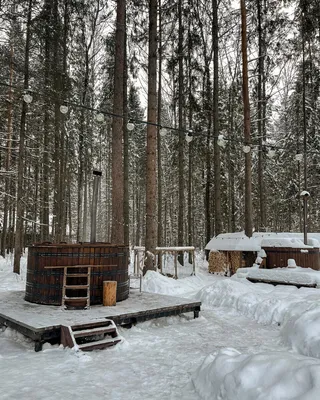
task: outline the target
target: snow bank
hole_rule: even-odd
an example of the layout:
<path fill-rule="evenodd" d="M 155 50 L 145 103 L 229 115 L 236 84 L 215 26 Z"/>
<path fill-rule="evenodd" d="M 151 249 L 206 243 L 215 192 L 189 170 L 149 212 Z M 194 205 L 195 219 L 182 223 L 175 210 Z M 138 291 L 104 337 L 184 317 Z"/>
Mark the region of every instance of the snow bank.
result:
<path fill-rule="evenodd" d="M 247 268 L 247 277 L 253 279 L 264 280 L 268 280 L 271 282 L 279 282 L 296 284 L 303 285 L 315 285 L 320 284 L 320 273 L 311 269 L 299 268 L 279 268 L 269 269 Z M 239 273 L 241 274 L 241 270 Z"/>
<path fill-rule="evenodd" d="M 204 249 L 209 250 L 222 250 L 226 251 L 230 250 L 237 251 L 259 251 L 263 247 L 282 247 L 305 248 L 319 247 L 320 233 L 308 233 L 308 244 L 304 245 L 304 237 L 302 233 L 293 233 L 283 232 L 279 233 L 273 232 L 254 232 L 252 237 L 247 237 L 244 231 L 239 232 L 220 234 L 210 240 Z"/>
<path fill-rule="evenodd" d="M 230 279 L 220 280 L 200 290 L 195 297 L 208 307 L 225 307 L 232 308 L 252 319 L 264 324 L 277 324 L 282 326 L 281 331 L 284 341 L 294 349 L 302 354 L 320 358 L 320 293 L 319 289 L 302 288 L 298 289 L 294 286 L 275 286 L 264 284 L 253 284 L 246 280 L 235 277 Z"/>
<path fill-rule="evenodd" d="M 176 280 L 163 275 L 157 272 L 153 271 L 148 271 L 143 280 L 142 285 L 142 290 L 148 292 L 181 297 L 189 297 L 193 295 L 205 286 L 219 279 L 215 276 L 209 276 L 199 273 L 194 276 L 189 276 L 185 278 Z"/>
<path fill-rule="evenodd" d="M 13 291 L 20 290 L 24 290 L 26 282 L 25 283 L 27 264 L 27 256 L 25 255 L 21 258 L 20 267 L 20 275 L 13 273 L 13 254 L 4 258 L 0 257 L 0 291 L 6 291 L 8 290 Z"/>
<path fill-rule="evenodd" d="M 268 400 L 272 399 L 283 400 L 295 399 L 304 400 L 318 400 L 320 391 L 320 361 L 293 354 L 281 352 L 262 353 L 255 355 L 242 354 L 235 349 L 222 349 L 216 354 L 209 355 L 191 378 L 197 392 L 204 400 L 235 400 Z"/>
<path fill-rule="evenodd" d="M 227 278 L 214 275 L 209 276 L 201 274 L 183 279 L 174 280 L 153 271 L 149 271 L 144 278 L 142 287 L 144 291 L 152 292 L 201 300 L 203 307 L 207 308 L 224 307 L 234 310 L 262 324 L 275 324 L 281 326 L 281 334 L 284 342 L 296 351 L 304 355 L 313 357 L 320 358 L 320 293 L 319 289 L 302 288 L 298 289 L 294 286 L 274 286 L 266 284 L 254 284 L 237 276 Z M 312 274 L 319 273 L 312 270 Z"/>

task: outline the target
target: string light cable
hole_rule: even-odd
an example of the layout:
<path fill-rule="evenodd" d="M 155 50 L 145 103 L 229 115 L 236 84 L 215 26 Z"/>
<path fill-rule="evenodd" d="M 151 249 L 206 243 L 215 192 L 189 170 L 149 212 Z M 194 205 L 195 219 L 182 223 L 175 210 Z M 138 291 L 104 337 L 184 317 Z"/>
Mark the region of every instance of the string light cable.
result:
<path fill-rule="evenodd" d="M 90 106 L 73 102 L 59 98 L 55 95 L 49 96 L 45 96 L 41 93 L 29 88 L 27 89 L 0 81 L 0 86 L 8 87 L 12 89 L 16 89 L 21 93 L 23 101 L 24 101 L 29 105 L 33 102 L 34 97 L 47 98 L 60 104 L 60 112 L 65 115 L 69 112 L 69 108 L 85 109 L 94 113 L 96 121 L 101 123 L 104 122 L 106 116 L 114 118 L 128 119 L 127 128 L 129 131 L 133 131 L 135 127 L 135 124 L 150 125 L 158 127 L 160 136 L 165 137 L 169 131 L 184 134 L 187 142 L 189 143 L 194 139 L 192 138 L 210 134 L 212 131 L 196 129 L 192 130 L 184 129 L 180 129 L 176 127 L 169 126 L 127 116 L 114 113 L 110 111 L 100 109 Z M 245 154 L 258 148 L 262 145 L 254 141 L 260 138 L 255 137 L 250 144 L 239 141 L 239 139 L 231 138 L 220 134 L 217 136 L 211 134 L 210 139 L 216 139 L 217 143 L 220 148 L 225 148 L 228 142 L 232 142 L 242 145 L 242 150 Z M 273 143 L 268 143 L 264 142 L 261 149 L 258 149 L 266 152 L 269 148 L 268 156 L 270 159 L 276 157 L 276 150 L 287 150 L 287 147 L 281 147 Z M 295 156 L 296 161 L 303 161 L 299 151 Z M 319 152 L 308 151 L 308 154 L 319 154 Z"/>

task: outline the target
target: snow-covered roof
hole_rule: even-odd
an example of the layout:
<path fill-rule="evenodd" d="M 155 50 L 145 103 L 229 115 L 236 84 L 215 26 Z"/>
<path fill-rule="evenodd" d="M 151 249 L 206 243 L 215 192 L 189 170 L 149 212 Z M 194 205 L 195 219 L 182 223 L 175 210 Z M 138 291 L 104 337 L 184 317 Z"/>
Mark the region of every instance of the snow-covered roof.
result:
<path fill-rule="evenodd" d="M 250 238 L 245 235 L 244 231 L 240 232 L 220 234 L 212 238 L 204 249 L 209 250 L 236 251 L 258 251 L 265 247 L 280 247 L 305 248 L 320 247 L 320 233 L 308 233 L 308 245 L 304 245 L 304 237 L 303 233 L 283 232 L 278 233 L 272 232 L 254 232 L 252 237 Z"/>
<path fill-rule="evenodd" d="M 261 244 L 260 246 L 261 238 L 252 237 L 250 238 L 246 236 L 244 232 L 238 232 L 232 233 L 220 234 L 213 238 L 208 243 L 205 248 L 206 250 L 241 251 L 257 251 L 261 250 Z"/>

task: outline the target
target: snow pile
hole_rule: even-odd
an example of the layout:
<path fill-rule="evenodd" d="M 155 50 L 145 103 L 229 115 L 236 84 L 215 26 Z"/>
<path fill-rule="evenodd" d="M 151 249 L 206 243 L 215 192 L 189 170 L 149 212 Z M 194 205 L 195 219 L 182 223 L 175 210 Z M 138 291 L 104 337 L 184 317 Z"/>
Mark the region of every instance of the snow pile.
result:
<path fill-rule="evenodd" d="M 295 310 L 292 310 L 292 317 L 288 319 L 282 329 L 282 335 L 285 339 L 288 345 L 290 345 L 295 351 L 308 356 L 320 358 L 320 301 L 313 303 L 313 305 L 303 313 L 303 304 L 297 304 L 298 308 L 295 315 Z M 299 306 L 302 312 L 299 312 Z"/>
<path fill-rule="evenodd" d="M 150 292 L 195 299 L 201 301 L 203 307 L 211 309 L 218 307 L 223 307 L 234 310 L 262 324 L 273 324 L 281 326 L 281 332 L 284 342 L 298 352 L 304 355 L 320 358 L 320 293 L 318 289 L 303 288 L 298 289 L 294 286 L 275 286 L 264 284 L 254 284 L 238 277 L 228 278 L 212 275 L 207 276 L 200 274 L 183 279 L 174 280 L 153 271 L 149 271 L 143 281 L 143 290 Z M 319 273 L 314 271 L 311 273 Z"/>
<path fill-rule="evenodd" d="M 283 237 L 277 238 L 278 237 L 273 238 L 272 237 L 268 238 L 262 238 L 261 242 L 261 246 L 264 247 L 278 247 L 299 248 L 312 248 L 312 246 L 304 244 L 304 243 L 303 239 L 290 237 L 288 238 Z M 318 241 L 314 239 L 312 243 L 313 243 L 313 245 L 319 246 L 319 245 Z"/>
<path fill-rule="evenodd" d="M 237 251 L 257 251 L 261 250 L 261 238 L 252 237 L 250 238 L 245 235 L 244 231 L 240 232 L 220 234 L 212 238 L 208 243 L 205 248 L 207 250 L 221 250 L 226 251 L 230 250 Z"/>
<path fill-rule="evenodd" d="M 232 278 L 218 281 L 211 285 L 201 289 L 195 297 L 208 307 L 225 307 L 232 308 L 244 315 L 260 323 L 267 324 L 277 324 L 282 326 L 281 332 L 285 342 L 294 349 L 302 354 L 320 358 L 320 293 L 318 289 L 304 288 L 298 289 L 294 286 L 275 286 L 264 284 L 253 284 L 244 279 Z"/>
<path fill-rule="evenodd" d="M 26 281 L 27 257 L 23 256 L 20 263 L 20 275 L 13 273 L 13 255 L 8 256 L 4 259 L 0 256 L 0 290 L 3 291 L 11 290 L 9 291 L 24 290 L 25 288 Z"/>
<path fill-rule="evenodd" d="M 142 285 L 142 290 L 148 292 L 174 296 L 181 297 L 185 297 L 189 298 L 196 293 L 202 288 L 207 285 L 214 282 L 218 279 L 223 277 L 209 276 L 209 277 L 200 273 L 194 276 L 189 276 L 185 278 L 176 280 L 163 275 L 157 272 L 153 271 L 148 271 L 143 280 Z"/>
<path fill-rule="evenodd" d="M 311 269 L 299 268 L 283 268 L 267 269 L 247 268 L 247 277 L 256 280 L 260 280 L 272 282 L 279 282 L 295 284 L 302 285 L 315 285 L 320 284 L 320 273 Z"/>
<path fill-rule="evenodd" d="M 283 400 L 295 399 L 304 400 L 318 400 L 320 391 L 320 361 L 293 354 L 281 352 L 262 353 L 254 355 L 243 354 L 233 349 L 223 349 L 217 353 L 208 356 L 192 377 L 192 381 L 197 392 L 204 400 L 235 400 L 268 400 L 272 399 Z"/>
<path fill-rule="evenodd" d="M 226 251 L 230 250 L 235 251 L 259 251 L 263 247 L 281 247 L 304 248 L 320 247 L 320 233 L 308 233 L 308 245 L 304 245 L 304 235 L 301 233 L 283 232 L 279 233 L 273 232 L 254 232 L 252 237 L 247 237 L 244 231 L 239 232 L 220 234 L 210 240 L 204 249 L 209 250 L 221 250 Z"/>
<path fill-rule="evenodd" d="M 36 393 L 41 397 L 49 400 L 57 397 L 72 400 L 76 386 L 78 400 L 109 398 L 116 400 L 131 398 L 162 400 L 169 399 L 198 400 L 202 399 L 237 400 L 287 400 L 291 399 L 308 400 L 318 400 L 320 391 L 320 360 L 291 353 L 291 349 L 304 355 L 320 358 L 320 289 L 298 288 L 294 286 L 274 286 L 266 284 L 254 284 L 243 278 L 254 269 L 244 271 L 231 278 L 222 277 L 205 273 L 199 260 L 196 275 L 176 280 L 150 270 L 143 279 L 142 290 L 193 299 L 202 301 L 202 310 L 199 318 L 195 319 L 188 315 L 154 320 L 139 324 L 131 329 L 120 331 L 125 341 L 113 349 L 85 354 L 47 345 L 42 353 L 34 353 L 32 344 L 8 328 L 0 334 L 0 374 L 3 384 L 2 390 L 6 399 L 31 398 Z M 12 266 L 6 260 L 0 260 L 0 291 L 25 289 L 25 262 L 24 258 L 21 276 L 12 273 Z M 294 268 L 289 273 L 301 273 L 300 268 Z M 318 272 L 309 271 L 309 276 L 317 277 Z M 174 269 L 170 260 L 166 268 Z M 179 272 L 183 273 L 184 267 L 179 266 Z M 280 338 L 280 330 L 286 344 Z M 191 270 L 189 264 L 186 273 Z"/>

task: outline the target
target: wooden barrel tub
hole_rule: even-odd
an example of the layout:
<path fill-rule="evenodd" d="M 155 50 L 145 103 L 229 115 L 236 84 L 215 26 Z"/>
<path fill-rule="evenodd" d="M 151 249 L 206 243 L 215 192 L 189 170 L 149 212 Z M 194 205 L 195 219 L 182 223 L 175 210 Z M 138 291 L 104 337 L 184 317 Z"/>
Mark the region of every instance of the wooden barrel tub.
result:
<path fill-rule="evenodd" d="M 288 263 L 288 259 L 293 259 L 296 261 L 296 265 L 302 267 L 307 268 L 311 268 L 315 270 L 320 270 L 320 249 L 315 247 L 313 248 L 302 248 L 280 247 L 267 247 L 263 247 L 267 255 L 266 260 L 266 268 L 272 268 L 287 267 Z"/>
<path fill-rule="evenodd" d="M 103 281 L 117 281 L 117 301 L 121 301 L 127 299 L 129 295 L 128 259 L 129 251 L 128 246 L 116 245 L 105 243 L 60 244 L 35 244 L 28 248 L 27 274 L 26 285 L 25 300 L 34 303 L 52 305 L 61 305 L 64 268 L 44 268 L 49 266 L 101 265 L 101 267 L 95 267 L 91 269 L 90 304 L 102 304 L 103 296 Z M 72 285 L 81 284 L 78 278 L 73 278 Z M 85 268 L 79 268 L 79 272 L 86 272 Z M 76 296 L 75 292 L 72 296 Z"/>

